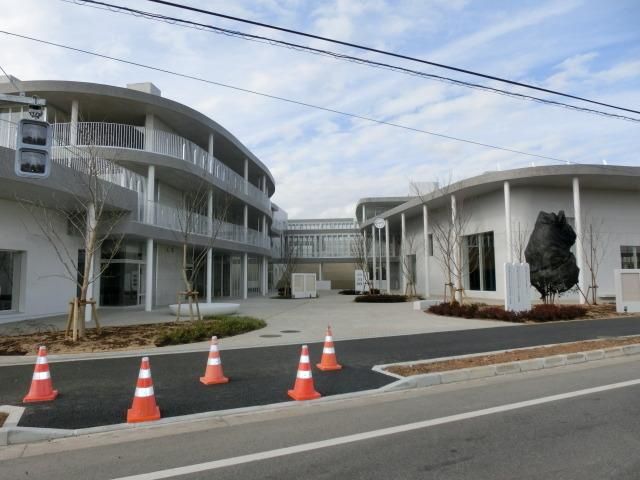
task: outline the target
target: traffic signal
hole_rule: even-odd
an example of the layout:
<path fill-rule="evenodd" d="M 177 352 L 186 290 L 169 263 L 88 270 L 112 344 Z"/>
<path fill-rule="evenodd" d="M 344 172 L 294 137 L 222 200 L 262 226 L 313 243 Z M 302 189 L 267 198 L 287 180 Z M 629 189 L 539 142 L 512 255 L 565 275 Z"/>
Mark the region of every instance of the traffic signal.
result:
<path fill-rule="evenodd" d="M 17 176 L 46 179 L 50 175 L 51 161 L 52 128 L 49 123 L 42 121 L 30 119 L 22 119 L 18 125 L 15 160 L 15 172 Z"/>

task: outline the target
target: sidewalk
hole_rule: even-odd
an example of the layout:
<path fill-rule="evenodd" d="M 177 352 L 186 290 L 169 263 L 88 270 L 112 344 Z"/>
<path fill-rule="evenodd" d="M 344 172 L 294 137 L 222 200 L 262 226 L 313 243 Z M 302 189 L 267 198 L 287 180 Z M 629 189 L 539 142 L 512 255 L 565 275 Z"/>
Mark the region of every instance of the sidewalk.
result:
<path fill-rule="evenodd" d="M 335 291 L 322 291 L 319 298 L 294 300 L 263 297 L 253 297 L 246 300 L 225 300 L 240 303 L 239 314 L 260 318 L 267 322 L 266 328 L 240 335 L 221 339 L 220 344 L 227 348 L 240 348 L 317 342 L 323 339 L 327 325 L 331 324 L 336 339 L 352 339 L 464 330 L 481 328 L 514 326 L 505 322 L 444 317 L 413 310 L 412 302 L 382 304 L 354 303 L 354 296 L 340 295 Z M 101 326 L 126 325 L 171 322 L 176 320 L 166 306 L 146 313 L 139 307 L 104 307 L 98 310 Z M 67 317 L 63 315 L 4 324 L 0 324 L 0 335 L 27 333 L 65 328 Z M 176 352 L 201 350 L 206 342 L 165 347 L 154 352 Z M 100 356 L 100 354 L 74 354 L 69 357 L 84 356 Z M 134 351 L 112 353 L 114 357 Z M 53 360 L 64 355 L 54 355 Z"/>

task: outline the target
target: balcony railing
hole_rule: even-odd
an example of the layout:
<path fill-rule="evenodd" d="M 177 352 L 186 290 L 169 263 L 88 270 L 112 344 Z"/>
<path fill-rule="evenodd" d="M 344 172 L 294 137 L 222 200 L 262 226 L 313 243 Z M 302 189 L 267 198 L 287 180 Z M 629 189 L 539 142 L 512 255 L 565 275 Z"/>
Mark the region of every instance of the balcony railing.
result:
<path fill-rule="evenodd" d="M 270 239 L 264 236 L 262 232 L 251 229 L 245 230 L 243 226 L 215 219 L 210 220 L 207 216 L 194 213 L 188 214 L 185 210 L 151 201 L 147 206 L 147 211 L 141 214 L 140 221 L 182 233 L 194 234 L 217 239 L 251 245 L 262 248 L 271 249 Z"/>
<path fill-rule="evenodd" d="M 239 195 L 245 195 L 258 202 L 261 206 L 270 207 L 269 197 L 254 185 L 245 181 L 243 177 L 195 143 L 172 133 L 133 125 L 99 122 L 79 122 L 74 132 L 71 123 L 60 123 L 54 124 L 54 136 L 59 144 L 67 145 L 109 147 L 135 150 L 148 151 L 178 159 L 195 165 L 218 179 L 232 192 Z"/>

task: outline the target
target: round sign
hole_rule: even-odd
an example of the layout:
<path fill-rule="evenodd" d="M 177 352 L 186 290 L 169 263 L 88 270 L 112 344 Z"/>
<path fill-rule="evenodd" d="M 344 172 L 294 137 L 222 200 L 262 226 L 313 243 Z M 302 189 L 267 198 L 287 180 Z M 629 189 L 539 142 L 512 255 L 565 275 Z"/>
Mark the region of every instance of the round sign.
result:
<path fill-rule="evenodd" d="M 379 229 L 381 229 L 385 227 L 385 220 L 382 218 L 378 217 L 374 219 L 374 226 Z"/>

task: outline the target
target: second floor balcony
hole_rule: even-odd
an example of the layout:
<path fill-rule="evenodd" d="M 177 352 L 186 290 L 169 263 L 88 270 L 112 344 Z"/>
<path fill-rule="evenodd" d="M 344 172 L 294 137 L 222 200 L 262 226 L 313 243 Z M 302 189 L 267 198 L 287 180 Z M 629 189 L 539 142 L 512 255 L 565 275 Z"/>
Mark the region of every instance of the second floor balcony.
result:
<path fill-rule="evenodd" d="M 228 191 L 240 197 L 245 195 L 256 201 L 261 205 L 268 208 L 270 204 L 270 198 L 264 192 L 254 185 L 245 181 L 244 177 L 223 163 L 200 146 L 176 134 L 156 129 L 150 129 L 140 126 L 124 124 L 100 122 L 80 122 L 75 125 L 71 123 L 54 123 L 54 145 L 56 150 L 64 149 L 69 146 L 88 147 L 104 147 L 145 151 L 167 156 L 176 159 L 193 164 L 222 182 Z"/>

